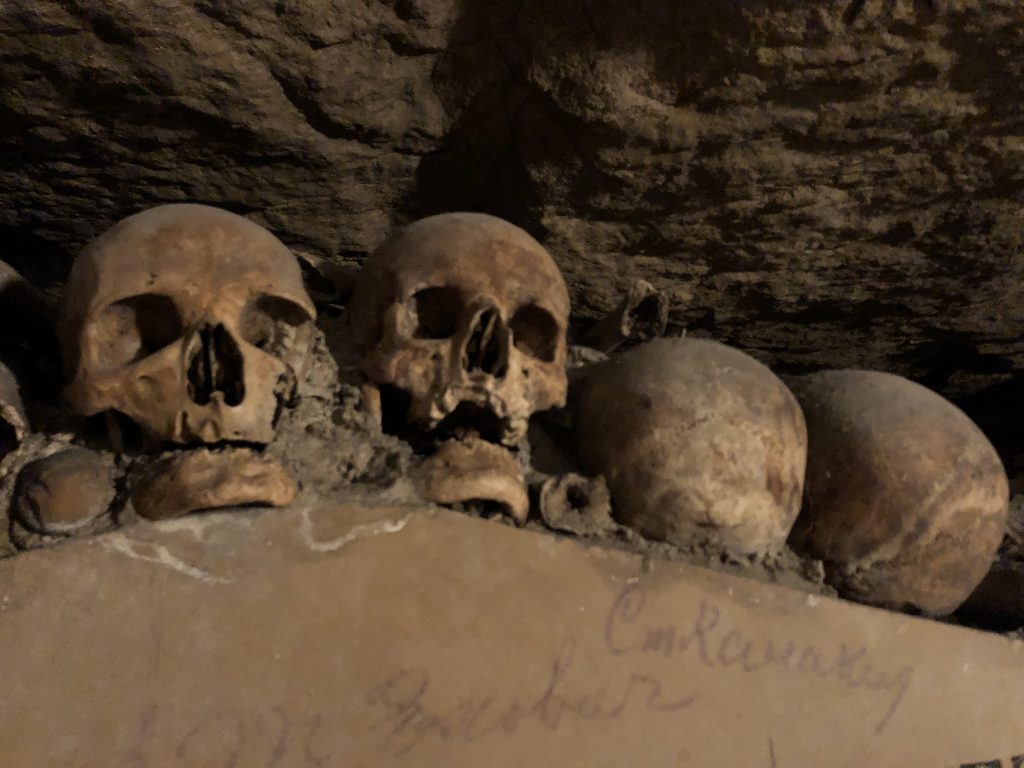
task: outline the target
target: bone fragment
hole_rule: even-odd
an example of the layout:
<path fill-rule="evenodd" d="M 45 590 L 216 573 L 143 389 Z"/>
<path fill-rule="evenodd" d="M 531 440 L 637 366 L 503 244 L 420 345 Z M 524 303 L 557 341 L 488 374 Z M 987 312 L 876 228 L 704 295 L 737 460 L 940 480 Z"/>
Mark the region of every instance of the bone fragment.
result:
<path fill-rule="evenodd" d="M 599 476 L 590 478 L 572 473 L 549 478 L 541 485 L 539 496 L 539 506 L 542 519 L 552 529 L 585 536 L 603 534 L 614 530 L 618 527 L 611 518 L 611 506 L 609 492 L 603 478 Z"/>
<path fill-rule="evenodd" d="M 260 505 L 285 506 L 295 498 L 297 491 L 296 481 L 279 461 L 244 448 L 231 448 L 216 450 L 202 448 L 184 452 L 159 460 L 149 467 L 133 485 L 131 497 L 135 511 L 141 516 L 155 521 L 178 517 L 194 512 L 227 507 Z"/>
<path fill-rule="evenodd" d="M 668 297 L 659 291 L 650 283 L 641 279 L 633 279 L 630 284 L 626 296 L 618 307 L 588 330 L 579 340 L 580 344 L 604 352 L 610 352 L 627 341 L 640 342 L 649 340 L 663 335 L 667 327 L 669 307 Z"/>
<path fill-rule="evenodd" d="M 19 478 L 13 505 L 15 515 L 24 526 L 33 532 L 53 535 L 68 535 L 84 527 L 108 511 L 115 497 L 115 484 L 110 467 L 94 452 L 79 448 L 74 448 L 36 460 L 25 466 Z"/>

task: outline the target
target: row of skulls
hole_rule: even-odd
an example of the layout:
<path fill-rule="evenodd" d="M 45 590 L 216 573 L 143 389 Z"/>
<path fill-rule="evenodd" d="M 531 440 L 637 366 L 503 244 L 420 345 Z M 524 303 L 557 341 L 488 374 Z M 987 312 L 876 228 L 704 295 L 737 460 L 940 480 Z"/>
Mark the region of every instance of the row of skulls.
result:
<path fill-rule="evenodd" d="M 649 538 L 752 555 L 770 554 L 789 544 L 824 563 L 830 579 L 845 594 L 864 601 L 940 614 L 954 610 L 982 579 L 1004 533 L 1008 496 L 1006 474 L 991 444 L 965 415 L 937 395 L 896 375 L 838 370 L 804 377 L 791 389 L 747 354 L 714 342 L 687 338 L 659 339 L 609 359 L 567 370 L 570 297 L 556 264 L 540 244 L 521 229 L 484 214 L 454 213 L 416 221 L 390 237 L 362 266 L 346 308 L 348 340 L 363 378 L 366 407 L 386 422 L 398 402 L 398 429 L 434 439 L 418 475 L 424 496 L 440 504 L 495 499 L 521 523 L 530 506 L 518 456 L 534 414 L 570 405 L 575 461 L 585 476 L 550 478 L 539 495 L 560 498 L 563 511 L 583 508 L 609 492 L 615 518 Z M 140 484 L 135 505 L 152 507 L 149 517 L 259 501 L 283 505 L 295 496 L 294 484 L 262 456 L 283 410 L 298 395 L 316 339 L 316 314 L 295 256 L 271 233 L 242 217 L 202 205 L 166 205 L 127 218 L 99 237 L 77 257 L 68 282 L 60 335 L 67 380 L 64 399 L 79 417 L 117 413 L 158 444 L 208 448 L 166 462 Z M 16 439 L 26 428 L 0 366 L 0 408 Z M 46 528 L 37 486 L 32 503 L 35 524 Z M 196 476 L 206 477 L 201 489 L 181 495 Z"/>

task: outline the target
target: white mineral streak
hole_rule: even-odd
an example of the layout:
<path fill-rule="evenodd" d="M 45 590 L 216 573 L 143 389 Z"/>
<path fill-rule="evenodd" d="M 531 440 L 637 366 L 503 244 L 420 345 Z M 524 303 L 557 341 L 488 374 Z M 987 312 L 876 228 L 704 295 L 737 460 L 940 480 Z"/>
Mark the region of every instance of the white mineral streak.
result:
<path fill-rule="evenodd" d="M 397 519 L 387 519 L 353 526 L 348 532 L 341 536 L 333 539 L 323 540 L 316 538 L 313 528 L 313 524 L 308 508 L 301 511 L 301 520 L 299 532 L 308 548 L 312 551 L 321 553 L 334 552 L 354 541 L 379 535 L 399 532 L 403 529 L 411 517 L 411 513 Z"/>
<path fill-rule="evenodd" d="M 228 584 L 235 580 L 212 574 L 182 560 L 174 555 L 163 545 L 134 540 L 120 533 L 112 533 L 102 539 L 103 546 L 107 549 L 125 555 L 130 558 L 163 566 L 190 578 L 207 583 L 216 584 Z"/>

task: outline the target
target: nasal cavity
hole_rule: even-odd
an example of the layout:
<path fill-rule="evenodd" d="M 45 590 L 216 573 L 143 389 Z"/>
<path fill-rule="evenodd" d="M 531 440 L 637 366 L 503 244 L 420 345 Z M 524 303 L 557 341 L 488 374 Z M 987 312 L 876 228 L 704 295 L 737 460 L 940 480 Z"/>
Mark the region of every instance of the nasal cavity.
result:
<path fill-rule="evenodd" d="M 241 404 L 245 396 L 244 373 L 244 359 L 237 343 L 229 331 L 222 325 L 205 325 L 198 330 L 192 346 L 191 358 L 188 365 L 188 391 L 191 398 L 197 405 L 208 405 L 215 393 L 221 392 L 225 405 L 236 406 Z"/>
<path fill-rule="evenodd" d="M 462 356 L 462 367 L 469 373 L 482 372 L 497 378 L 503 377 L 507 370 L 508 348 L 508 332 L 497 308 L 489 308 L 479 313 L 474 319 Z"/>

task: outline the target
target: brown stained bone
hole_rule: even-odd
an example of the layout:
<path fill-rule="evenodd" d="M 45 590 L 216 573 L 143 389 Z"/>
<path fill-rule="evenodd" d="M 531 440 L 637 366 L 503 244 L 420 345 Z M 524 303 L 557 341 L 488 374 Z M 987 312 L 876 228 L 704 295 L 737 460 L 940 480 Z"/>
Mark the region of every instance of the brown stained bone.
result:
<path fill-rule="evenodd" d="M 279 461 L 244 448 L 230 448 L 213 451 L 202 448 L 173 455 L 158 461 L 146 469 L 134 483 L 131 492 L 132 505 L 139 515 L 150 520 L 160 520 L 178 517 L 195 512 L 230 507 L 253 506 L 286 506 L 298 494 L 296 481 Z"/>
<path fill-rule="evenodd" d="M 115 496 L 115 482 L 111 468 L 94 452 L 79 448 L 73 448 L 34 461 L 24 467 L 18 479 L 12 509 L 19 522 L 31 531 L 42 534 L 62 536 L 78 531 L 109 511 Z"/>
<path fill-rule="evenodd" d="M 28 422 L 20 394 L 18 383 L 11 371 L 0 362 L 0 457 L 14 449 L 24 438 L 28 431 Z"/>
<path fill-rule="evenodd" d="M 289 398 L 308 361 L 313 335 L 314 307 L 303 286 L 300 267 L 286 247 L 264 228 L 226 211 L 201 205 L 164 205 L 127 218 L 93 241 L 76 260 L 69 280 L 61 331 L 65 367 L 72 378 L 64 393 L 75 411 L 84 416 L 114 410 L 132 419 L 151 437 L 174 443 L 211 443 L 232 440 L 266 443 L 271 439 L 280 406 Z"/>
<path fill-rule="evenodd" d="M 415 479 L 422 496 L 433 503 L 484 512 L 496 510 L 508 515 L 521 524 L 526 521 L 529 511 L 529 499 L 524 477 L 514 456 L 502 447 L 474 437 L 447 440 L 420 466 Z"/>
<path fill-rule="evenodd" d="M 382 407 L 380 390 L 378 386 L 369 382 L 364 382 L 360 387 L 362 409 L 369 415 L 373 423 L 379 427 L 382 422 Z"/>
<path fill-rule="evenodd" d="M 364 373 L 375 383 L 403 392 L 409 404 L 405 416 L 417 429 L 450 431 L 455 422 L 510 446 L 524 437 L 531 414 L 564 404 L 567 387 L 565 367 L 569 296 L 559 270 L 545 249 L 524 231 L 504 221 L 484 214 L 458 213 L 430 217 L 411 224 L 388 239 L 366 262 L 354 287 L 347 318 Z"/>
<path fill-rule="evenodd" d="M 594 536 L 614 531 L 617 527 L 611 517 L 611 502 L 609 492 L 603 477 L 590 478 L 572 473 L 548 478 L 541 486 L 539 494 L 539 507 L 541 516 L 547 526 L 555 530 L 583 536 Z"/>
<path fill-rule="evenodd" d="M 669 298 L 648 282 L 640 279 L 635 279 L 630 282 L 626 297 L 618 307 L 588 330 L 579 340 L 579 344 L 604 352 L 610 352 L 627 341 L 639 342 L 648 341 L 663 335 L 667 327 L 669 311 Z"/>
<path fill-rule="evenodd" d="M 997 453 L 982 432 L 959 409 L 930 390 L 900 377 L 880 372 L 847 370 L 816 373 L 796 380 L 793 385 L 807 418 L 809 445 L 805 506 L 790 538 L 795 549 L 825 562 L 827 577 L 846 597 L 893 608 L 912 607 L 931 615 L 946 615 L 958 607 L 986 575 L 1002 539 L 1007 519 L 1008 481 Z"/>
<path fill-rule="evenodd" d="M 604 476 L 612 496 L 615 518 L 651 538 L 686 547 L 698 546 L 759 556 L 781 550 L 800 507 L 806 453 L 806 433 L 802 415 L 793 395 L 770 370 L 742 352 L 714 342 L 695 339 L 657 339 L 592 368 L 573 392 L 576 455 L 585 473 Z"/>

